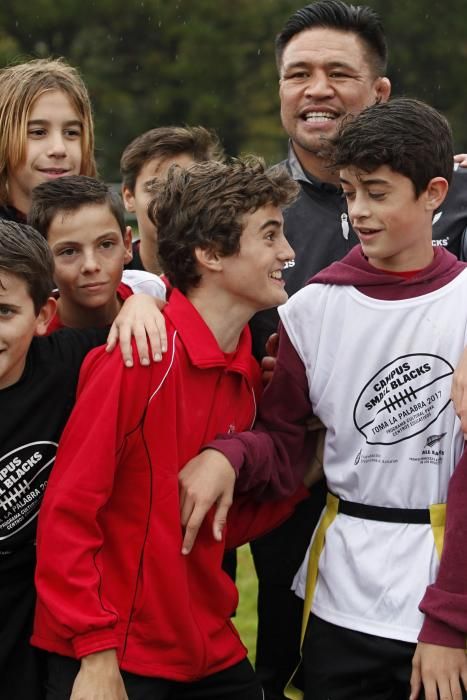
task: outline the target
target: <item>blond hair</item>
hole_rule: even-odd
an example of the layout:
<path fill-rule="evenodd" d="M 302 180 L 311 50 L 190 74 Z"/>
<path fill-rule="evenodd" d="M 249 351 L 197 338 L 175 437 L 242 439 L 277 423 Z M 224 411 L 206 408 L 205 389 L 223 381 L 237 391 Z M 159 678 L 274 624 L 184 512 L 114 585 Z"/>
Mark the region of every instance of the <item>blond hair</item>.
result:
<path fill-rule="evenodd" d="M 28 122 L 33 104 L 37 98 L 49 91 L 62 91 L 69 99 L 74 109 L 82 121 L 81 147 L 82 151 L 81 174 L 95 176 L 97 172 L 94 156 L 94 132 L 92 112 L 89 96 L 83 81 L 76 69 L 69 65 L 62 59 L 35 59 L 25 63 L 9 66 L 0 70 L 0 204 L 8 204 L 8 171 L 17 167 L 25 158 Z"/>

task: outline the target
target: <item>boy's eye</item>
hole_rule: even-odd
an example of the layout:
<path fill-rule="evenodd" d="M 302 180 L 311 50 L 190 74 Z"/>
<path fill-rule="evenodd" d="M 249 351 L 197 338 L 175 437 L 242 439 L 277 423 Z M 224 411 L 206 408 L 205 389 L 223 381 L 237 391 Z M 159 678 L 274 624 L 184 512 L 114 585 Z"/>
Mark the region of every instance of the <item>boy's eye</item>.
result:
<path fill-rule="evenodd" d="M 39 127 L 34 127 L 36 128 L 30 129 L 28 131 L 28 136 L 34 138 L 39 138 L 45 135 L 47 131 L 43 128 Z"/>
<path fill-rule="evenodd" d="M 353 199 L 355 196 L 355 192 L 343 190 L 343 194 L 346 199 L 349 200 Z"/>
<path fill-rule="evenodd" d="M 100 247 L 104 248 L 105 249 L 111 249 L 114 245 L 115 247 L 115 242 L 112 240 L 105 240 L 100 243 Z"/>
<path fill-rule="evenodd" d="M 6 306 L 0 306 L 0 318 L 8 318 L 14 315 L 14 312 L 10 307 Z"/>
<path fill-rule="evenodd" d="M 386 195 L 386 193 L 378 193 L 370 192 L 369 194 L 370 198 L 374 199 L 375 200 L 382 200 Z"/>
<path fill-rule="evenodd" d="M 69 128 L 64 131 L 64 133 L 67 138 L 71 138 L 75 139 L 77 138 L 81 138 L 81 130 L 78 128 Z"/>
<path fill-rule="evenodd" d="M 76 254 L 76 250 L 72 248 L 67 248 L 55 253 L 60 257 L 71 257 Z"/>

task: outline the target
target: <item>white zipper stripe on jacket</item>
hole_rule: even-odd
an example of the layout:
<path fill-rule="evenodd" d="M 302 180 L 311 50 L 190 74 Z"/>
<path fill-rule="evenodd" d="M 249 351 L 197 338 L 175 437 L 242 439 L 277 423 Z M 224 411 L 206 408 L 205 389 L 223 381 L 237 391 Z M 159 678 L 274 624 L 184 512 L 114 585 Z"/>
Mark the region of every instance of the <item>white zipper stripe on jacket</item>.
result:
<path fill-rule="evenodd" d="M 172 353 L 171 360 L 169 366 L 160 383 L 150 397 L 148 403 L 148 405 L 161 388 L 171 369 L 174 361 L 175 351 L 175 342 L 177 334 L 177 331 L 175 331 L 173 337 Z"/>

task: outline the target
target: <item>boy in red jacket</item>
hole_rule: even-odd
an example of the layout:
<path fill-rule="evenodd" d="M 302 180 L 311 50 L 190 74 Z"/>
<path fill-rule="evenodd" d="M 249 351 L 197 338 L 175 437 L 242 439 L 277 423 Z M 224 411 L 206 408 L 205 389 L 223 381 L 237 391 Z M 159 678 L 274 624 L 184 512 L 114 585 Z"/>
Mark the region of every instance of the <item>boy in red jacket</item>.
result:
<path fill-rule="evenodd" d="M 250 500 L 235 500 L 222 538 L 213 543 L 208 521 L 189 557 L 181 553 L 183 534 L 179 522 L 178 470 L 219 432 L 235 432 L 253 425 L 260 372 L 251 355 L 248 322 L 254 312 L 286 301 L 281 271 L 294 254 L 284 236 L 281 209 L 296 195 L 296 186 L 284 171 L 266 172 L 261 161 L 231 163 L 202 163 L 184 171 L 175 167 L 149 208 L 160 233 L 160 255 L 173 290 L 165 313 L 169 348 L 160 365 L 128 369 L 101 351 L 91 354 L 81 373 L 78 402 L 64 434 L 39 521 L 37 580 L 38 602 L 33 643 L 49 652 L 49 698 L 75 699 L 92 697 L 96 700 L 202 698 L 260 700 L 263 694 L 229 616 L 237 603 L 237 589 L 220 567 L 225 548 L 237 546 L 280 522 L 304 496 L 302 488 L 289 501 L 260 507 Z"/>

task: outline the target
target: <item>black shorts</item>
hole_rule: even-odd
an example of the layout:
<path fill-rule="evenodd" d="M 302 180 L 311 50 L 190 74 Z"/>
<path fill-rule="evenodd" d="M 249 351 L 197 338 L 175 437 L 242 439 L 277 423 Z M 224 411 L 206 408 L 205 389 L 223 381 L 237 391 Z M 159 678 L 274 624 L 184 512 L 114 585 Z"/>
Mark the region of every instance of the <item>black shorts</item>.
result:
<path fill-rule="evenodd" d="M 311 614 L 302 648 L 303 666 L 304 700 L 407 700 L 410 694 L 410 681 L 415 644 L 376 636 L 359 632 L 331 624 Z M 424 696 L 422 691 L 418 700 L 423 700 Z M 467 698 L 467 694 L 463 693 L 463 699 Z"/>
<path fill-rule="evenodd" d="M 10 700 L 43 700 L 46 660 L 42 652 L 32 647 L 29 642 L 32 632 L 35 605 L 34 572 L 35 561 L 32 555 L 19 565 L 13 565 L 13 557 L 11 557 L 12 566 L 8 566 L 9 562 L 3 560 L 0 569 L 0 697 Z"/>

